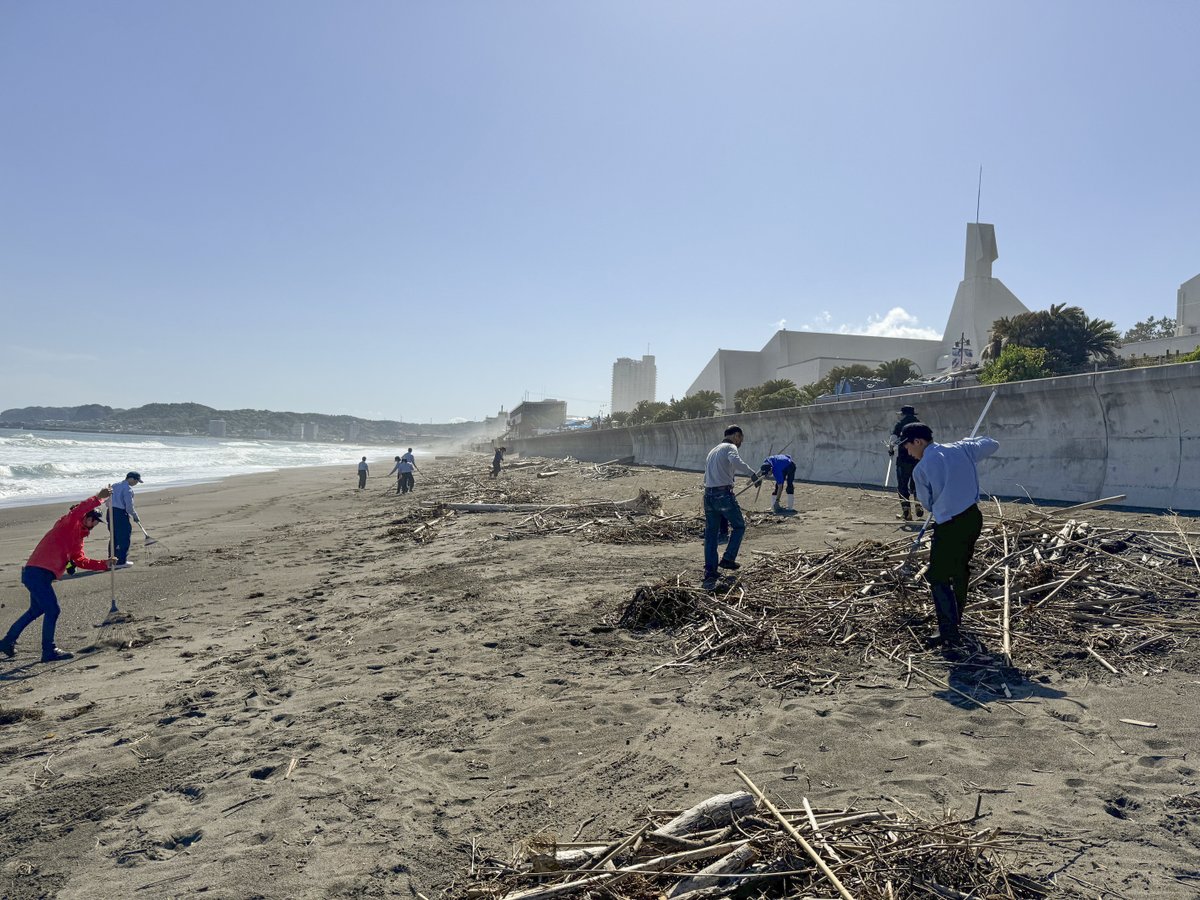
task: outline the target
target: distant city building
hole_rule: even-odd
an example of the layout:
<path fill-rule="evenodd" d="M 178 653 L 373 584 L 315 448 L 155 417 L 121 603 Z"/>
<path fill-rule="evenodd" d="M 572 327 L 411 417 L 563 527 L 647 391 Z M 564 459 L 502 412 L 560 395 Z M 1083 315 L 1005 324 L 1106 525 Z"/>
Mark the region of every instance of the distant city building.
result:
<path fill-rule="evenodd" d="M 213 437 L 224 438 L 226 435 L 226 423 L 224 419 L 215 419 L 209 420 L 208 427 L 208 434 Z"/>
<path fill-rule="evenodd" d="M 263 428 L 255 429 L 254 436 L 257 439 L 268 439 L 271 437 L 271 433 L 269 429 Z"/>
<path fill-rule="evenodd" d="M 345 435 L 347 441 L 355 441 L 360 433 L 360 425 L 357 423 L 351 423 L 347 425 Z"/>
<path fill-rule="evenodd" d="M 493 416 L 486 417 L 484 421 L 484 430 L 485 434 L 497 436 L 501 436 L 508 427 L 508 414 L 502 406 L 497 414 Z"/>
<path fill-rule="evenodd" d="M 654 401 L 656 397 L 656 371 L 655 356 L 645 354 L 640 361 L 630 358 L 620 358 L 613 364 L 611 390 L 611 412 L 631 412 L 640 401 Z"/>
<path fill-rule="evenodd" d="M 303 439 L 306 440 L 313 441 L 317 440 L 318 436 L 319 427 L 317 423 L 305 423 L 303 427 Z"/>
<path fill-rule="evenodd" d="M 565 401 L 549 399 L 542 401 L 526 401 L 516 406 L 507 419 L 510 433 L 517 437 L 531 437 L 541 433 L 561 430 L 566 422 L 567 406 Z"/>
<path fill-rule="evenodd" d="M 303 423 L 295 423 L 292 429 L 292 435 L 295 440 L 303 440 L 305 436 L 305 427 Z"/>
<path fill-rule="evenodd" d="M 1177 300 L 1176 336 L 1195 334 L 1200 331 L 1200 274 L 1181 285 L 1178 291 Z"/>

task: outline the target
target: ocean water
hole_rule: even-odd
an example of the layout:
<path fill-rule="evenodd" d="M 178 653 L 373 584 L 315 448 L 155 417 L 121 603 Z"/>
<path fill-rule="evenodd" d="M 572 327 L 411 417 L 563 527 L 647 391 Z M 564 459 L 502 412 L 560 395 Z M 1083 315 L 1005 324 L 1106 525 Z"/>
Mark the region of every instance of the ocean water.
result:
<path fill-rule="evenodd" d="M 98 434 L 52 431 L 24 431 L 0 429 L 0 508 L 82 499 L 95 493 L 100 487 L 121 480 L 129 470 L 139 471 L 145 483 L 136 488 L 139 494 L 164 488 L 217 481 L 230 476 L 307 466 L 346 465 L 351 478 L 359 459 L 365 454 L 370 461 L 388 459 L 403 451 L 330 444 L 186 437 Z"/>

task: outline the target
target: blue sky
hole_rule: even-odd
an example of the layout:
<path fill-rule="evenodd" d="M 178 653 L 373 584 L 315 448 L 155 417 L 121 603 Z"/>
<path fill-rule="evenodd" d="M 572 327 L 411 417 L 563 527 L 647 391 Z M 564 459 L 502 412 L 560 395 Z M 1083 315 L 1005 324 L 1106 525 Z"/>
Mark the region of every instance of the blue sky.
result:
<path fill-rule="evenodd" d="M 571 415 L 593 414 L 609 400 L 611 364 L 619 356 L 657 355 L 660 400 L 682 394 L 718 347 L 758 350 L 776 329 L 942 331 L 961 273 L 965 224 L 975 218 L 977 170 L 984 166 L 981 221 L 995 223 L 1000 256 L 993 270 L 1031 309 L 1069 301 L 1124 328 L 1149 315 L 1174 315 L 1176 287 L 1200 271 L 1198 98 L 1194 61 L 1200 5 L 1190 2 L 829 3 L 597 2 L 95 2 L 9 3 L 0 6 L 0 306 L 0 407 L 97 402 L 121 407 L 176 401 L 431 421 L 488 416 L 525 398 L 567 398 Z"/>

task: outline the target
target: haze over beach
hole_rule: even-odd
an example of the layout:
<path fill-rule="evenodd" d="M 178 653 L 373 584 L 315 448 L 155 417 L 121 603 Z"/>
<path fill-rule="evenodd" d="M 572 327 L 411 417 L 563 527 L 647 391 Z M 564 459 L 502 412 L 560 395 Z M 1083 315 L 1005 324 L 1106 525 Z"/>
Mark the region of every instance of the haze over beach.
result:
<path fill-rule="evenodd" d="M 219 408 L 303 409 L 411 421 L 480 419 L 527 397 L 567 399 L 572 415 L 593 415 L 609 402 L 609 371 L 617 356 L 656 355 L 660 399 L 681 395 L 717 347 L 758 349 L 777 327 L 936 337 L 961 277 L 963 223 L 976 220 L 977 177 L 983 166 L 981 219 L 998 227 L 998 275 L 1033 309 L 1074 302 L 1123 329 L 1149 314 L 1172 315 L 1176 287 L 1198 271 L 1192 198 L 1197 194 L 1194 46 L 1200 11 L 1194 4 L 1009 3 L 1000 8 L 956 3 L 760 3 L 737 9 L 711 2 L 569 4 L 357 3 L 350 6 L 270 0 L 252 4 L 8 4 L 1 15 L 0 60 L 6 133 L 0 157 L 7 179 L 0 222 L 0 281 L 6 325 L 0 344 L 0 407 L 195 401 Z"/>
<path fill-rule="evenodd" d="M 64 2 L 0 8 L 0 322 L 0 899 L 11 900 L 406 898 L 420 900 L 984 900 L 1195 900 L 1200 882 L 1200 656 L 1200 247 L 1195 4 L 876 2 L 333 2 Z"/>

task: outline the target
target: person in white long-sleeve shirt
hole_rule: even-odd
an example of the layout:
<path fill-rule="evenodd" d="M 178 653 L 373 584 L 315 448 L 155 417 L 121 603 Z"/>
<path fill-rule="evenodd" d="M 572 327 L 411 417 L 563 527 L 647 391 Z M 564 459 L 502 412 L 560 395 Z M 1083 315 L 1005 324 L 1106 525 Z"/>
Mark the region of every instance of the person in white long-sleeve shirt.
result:
<path fill-rule="evenodd" d="M 704 589 L 711 590 L 716 586 L 719 568 L 734 570 L 741 568 L 736 559 L 745 530 L 745 522 L 733 491 L 734 478 L 739 474 L 747 476 L 755 482 L 760 480 L 759 474 L 742 460 L 738 450 L 744 439 L 743 430 L 734 424 L 724 431 L 724 440 L 709 452 L 706 459 L 704 486 L 705 531 L 704 536 Z M 730 538 L 722 557 L 718 563 L 717 549 L 722 518 L 730 524 Z"/>
<path fill-rule="evenodd" d="M 131 522 L 141 522 L 134 506 L 133 485 L 141 483 L 142 479 L 138 472 L 130 471 L 124 480 L 113 485 L 111 502 L 114 555 L 120 565 L 125 565 L 131 542 L 132 528 Z"/>

